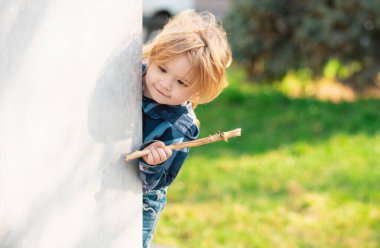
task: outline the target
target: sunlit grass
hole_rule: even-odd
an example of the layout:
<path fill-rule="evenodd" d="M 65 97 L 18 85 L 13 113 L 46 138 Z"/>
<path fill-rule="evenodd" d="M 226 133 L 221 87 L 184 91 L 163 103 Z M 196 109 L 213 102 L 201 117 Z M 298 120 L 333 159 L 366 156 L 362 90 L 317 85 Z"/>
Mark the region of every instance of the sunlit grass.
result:
<path fill-rule="evenodd" d="M 162 214 L 154 240 L 156 243 L 180 247 L 361 247 L 380 247 L 380 102 L 376 100 L 360 100 L 350 103 L 345 102 L 339 103 L 323 102 L 309 98 L 292 99 L 275 89 L 265 86 L 242 84 L 247 79 L 238 71 L 230 74 L 231 87 L 214 102 L 198 108 L 197 113 L 201 123 L 202 130 L 201 137 L 219 130 L 227 130 L 242 127 L 242 137 L 231 140 L 227 143 L 219 143 L 193 149 L 180 174 L 169 190 L 167 207 Z"/>

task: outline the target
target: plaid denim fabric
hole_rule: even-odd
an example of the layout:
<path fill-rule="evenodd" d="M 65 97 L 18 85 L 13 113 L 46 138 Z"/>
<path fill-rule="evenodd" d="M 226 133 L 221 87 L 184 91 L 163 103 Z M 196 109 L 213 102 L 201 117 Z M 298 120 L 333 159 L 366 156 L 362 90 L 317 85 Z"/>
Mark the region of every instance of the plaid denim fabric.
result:
<path fill-rule="evenodd" d="M 191 106 L 191 102 L 184 105 L 166 105 L 160 104 L 149 98 L 143 96 L 143 139 L 144 143 L 141 150 L 155 140 L 159 140 L 163 142 L 167 145 L 174 143 L 187 141 L 196 139 L 199 135 L 199 130 L 195 123 L 196 118 Z M 189 148 L 186 148 L 178 150 L 173 150 L 172 156 L 163 163 L 155 166 L 151 166 L 147 164 L 141 159 L 139 160 L 140 176 L 143 182 L 143 188 L 144 192 L 151 190 L 155 190 L 169 186 L 173 182 L 180 170 L 189 151 Z"/>

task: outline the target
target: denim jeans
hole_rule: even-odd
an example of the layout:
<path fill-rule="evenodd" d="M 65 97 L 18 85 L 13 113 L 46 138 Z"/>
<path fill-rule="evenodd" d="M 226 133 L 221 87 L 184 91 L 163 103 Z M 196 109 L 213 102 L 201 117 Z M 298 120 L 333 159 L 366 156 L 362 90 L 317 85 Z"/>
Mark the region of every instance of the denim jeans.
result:
<path fill-rule="evenodd" d="M 160 189 L 158 190 L 153 190 L 143 194 L 143 248 L 149 248 L 152 238 L 153 240 L 153 235 L 157 225 L 159 217 L 166 204 L 166 189 Z"/>

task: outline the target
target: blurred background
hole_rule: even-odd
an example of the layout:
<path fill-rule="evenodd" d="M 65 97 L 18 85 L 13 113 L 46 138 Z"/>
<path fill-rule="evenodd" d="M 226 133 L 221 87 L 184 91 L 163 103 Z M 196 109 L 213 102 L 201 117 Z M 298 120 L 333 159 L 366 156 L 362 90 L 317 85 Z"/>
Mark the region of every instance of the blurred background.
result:
<path fill-rule="evenodd" d="M 207 10 L 215 14 L 226 29 L 234 56 L 234 61 L 228 72 L 229 86 L 213 103 L 197 106 L 196 113 L 201 122 L 201 136 L 242 127 L 242 137 L 231 140 L 227 143 L 219 143 L 192 149 L 183 169 L 168 193 L 168 203 L 162 216 L 154 239 L 155 243 L 173 247 L 380 247 L 380 22 L 380 1 L 371 0 L 279 1 L 272 0 L 152 1 L 144 0 L 144 27 L 147 40 L 163 25 L 168 17 L 188 8 L 200 11 Z"/>
<path fill-rule="evenodd" d="M 155 36 L 156 32 L 158 32 L 170 17 L 178 13 L 183 10 L 188 9 L 193 9 L 197 11 L 209 11 L 213 13 L 221 21 L 230 7 L 230 0 L 181 0 L 183 1 L 175 0 L 143 0 L 143 20 L 144 36 L 144 40 L 147 41 Z"/>

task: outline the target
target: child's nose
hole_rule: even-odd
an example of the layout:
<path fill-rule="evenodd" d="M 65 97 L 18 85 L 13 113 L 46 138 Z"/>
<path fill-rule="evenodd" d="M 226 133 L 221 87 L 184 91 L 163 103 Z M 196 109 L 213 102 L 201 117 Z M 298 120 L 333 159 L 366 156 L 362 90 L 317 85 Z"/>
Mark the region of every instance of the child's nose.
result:
<path fill-rule="evenodd" d="M 161 81 L 162 83 L 162 85 L 165 89 L 170 90 L 171 88 L 172 83 L 170 79 L 168 78 L 165 79 Z"/>

